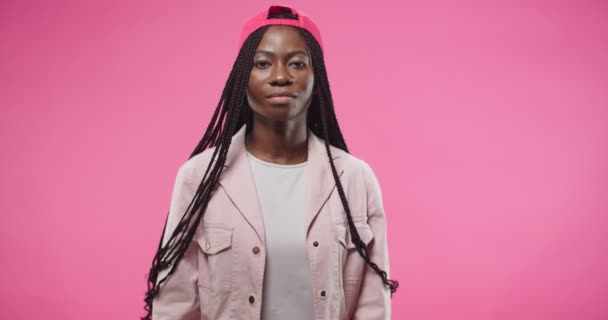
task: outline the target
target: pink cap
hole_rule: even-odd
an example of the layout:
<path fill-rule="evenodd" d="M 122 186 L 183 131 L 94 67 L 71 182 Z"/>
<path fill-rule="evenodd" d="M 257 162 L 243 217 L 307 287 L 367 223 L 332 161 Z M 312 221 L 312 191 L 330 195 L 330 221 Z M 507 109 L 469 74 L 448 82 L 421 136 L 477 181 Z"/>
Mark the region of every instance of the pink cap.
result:
<path fill-rule="evenodd" d="M 318 29 L 311 19 L 301 13 L 299 13 L 293 8 L 285 6 L 274 5 L 261 12 L 251 19 L 243 26 L 239 43 L 239 48 L 241 47 L 248 36 L 259 28 L 268 25 L 286 25 L 298 27 L 309 31 L 319 44 L 323 51 L 323 45 L 321 39 L 321 35 Z M 272 13 L 279 13 L 282 12 L 288 12 L 298 17 L 298 20 L 286 19 L 278 19 L 274 18 L 268 19 L 268 15 Z"/>

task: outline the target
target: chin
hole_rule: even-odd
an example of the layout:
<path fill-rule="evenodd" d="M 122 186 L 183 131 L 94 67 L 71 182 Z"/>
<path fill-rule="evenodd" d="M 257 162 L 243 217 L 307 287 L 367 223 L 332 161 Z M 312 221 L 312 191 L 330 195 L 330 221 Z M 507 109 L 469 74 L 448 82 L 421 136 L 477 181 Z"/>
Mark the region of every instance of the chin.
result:
<path fill-rule="evenodd" d="M 262 111 L 258 113 L 261 117 L 274 121 L 288 121 L 296 118 L 305 112 L 305 110 L 296 110 L 297 106 L 289 105 L 271 105 L 263 107 Z"/>
<path fill-rule="evenodd" d="M 264 114 L 263 113 L 263 117 L 270 120 L 275 121 L 288 121 L 293 119 L 297 117 L 297 115 L 292 114 L 285 112 L 273 112 Z"/>

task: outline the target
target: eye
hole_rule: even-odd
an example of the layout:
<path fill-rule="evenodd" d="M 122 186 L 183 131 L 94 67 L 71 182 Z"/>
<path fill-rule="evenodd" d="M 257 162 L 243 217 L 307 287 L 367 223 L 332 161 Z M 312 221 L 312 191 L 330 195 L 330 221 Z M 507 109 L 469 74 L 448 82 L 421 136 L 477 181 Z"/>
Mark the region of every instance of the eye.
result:
<path fill-rule="evenodd" d="M 298 69 L 302 69 L 306 67 L 306 63 L 302 61 L 295 61 L 291 64 L 293 65 Z"/>
<path fill-rule="evenodd" d="M 254 66 L 256 66 L 258 68 L 263 69 L 269 66 L 269 62 L 260 60 L 261 61 L 256 61 L 254 62 Z"/>

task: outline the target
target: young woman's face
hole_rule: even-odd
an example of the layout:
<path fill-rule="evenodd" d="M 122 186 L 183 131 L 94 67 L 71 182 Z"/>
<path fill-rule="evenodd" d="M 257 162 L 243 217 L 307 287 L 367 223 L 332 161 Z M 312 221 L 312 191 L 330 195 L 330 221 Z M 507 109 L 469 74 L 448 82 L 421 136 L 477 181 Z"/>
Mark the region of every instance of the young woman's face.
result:
<path fill-rule="evenodd" d="M 305 40 L 297 30 L 288 26 L 271 26 L 264 35 L 257 49 L 252 70 L 249 79 L 247 99 L 254 113 L 267 119 L 281 121 L 291 120 L 301 115 L 305 115 L 311 101 L 314 82 L 314 76 L 308 49 Z"/>

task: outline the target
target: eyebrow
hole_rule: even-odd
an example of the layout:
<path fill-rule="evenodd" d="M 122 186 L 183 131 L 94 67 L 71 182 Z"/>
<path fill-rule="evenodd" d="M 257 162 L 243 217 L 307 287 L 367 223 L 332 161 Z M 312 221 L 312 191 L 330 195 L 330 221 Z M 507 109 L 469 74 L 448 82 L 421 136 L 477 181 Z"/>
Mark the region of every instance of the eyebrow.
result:
<path fill-rule="evenodd" d="M 302 50 L 298 49 L 290 52 L 287 55 L 287 57 L 291 57 L 300 54 L 307 56 L 308 56 L 308 54 Z M 275 53 L 271 51 L 265 50 L 258 50 L 257 49 L 256 54 L 263 53 L 261 54 L 266 54 L 271 56 L 275 56 Z"/>

